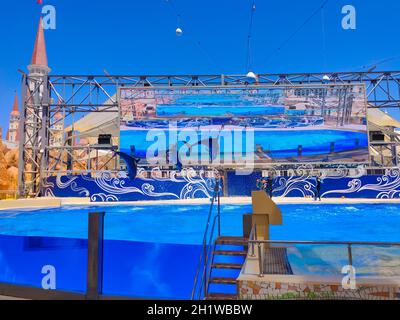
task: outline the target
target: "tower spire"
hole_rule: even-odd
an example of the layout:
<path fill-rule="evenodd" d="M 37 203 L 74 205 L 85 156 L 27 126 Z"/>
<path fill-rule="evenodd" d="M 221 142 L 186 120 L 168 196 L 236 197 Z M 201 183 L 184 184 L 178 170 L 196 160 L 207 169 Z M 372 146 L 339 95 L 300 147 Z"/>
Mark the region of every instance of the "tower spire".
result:
<path fill-rule="evenodd" d="M 12 109 L 12 114 L 19 115 L 18 97 L 17 91 L 15 94 L 14 101 Z"/>
<path fill-rule="evenodd" d="M 31 63 L 33 65 L 46 66 L 47 68 L 48 64 L 45 40 L 43 26 L 43 22 L 42 17 L 40 17 L 39 24 L 37 32 L 36 37 Z"/>
<path fill-rule="evenodd" d="M 48 66 L 45 38 L 44 36 L 43 21 L 41 16 L 39 22 L 38 28 L 36 36 L 34 48 L 32 56 L 31 63 L 28 67 L 31 76 L 43 76 L 49 74 L 51 70 Z"/>

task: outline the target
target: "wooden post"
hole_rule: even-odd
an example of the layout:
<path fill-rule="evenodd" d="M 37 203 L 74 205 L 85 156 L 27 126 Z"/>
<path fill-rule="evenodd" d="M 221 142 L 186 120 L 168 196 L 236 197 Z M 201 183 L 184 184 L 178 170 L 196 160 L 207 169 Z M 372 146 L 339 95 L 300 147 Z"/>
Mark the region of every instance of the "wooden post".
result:
<path fill-rule="evenodd" d="M 253 223 L 252 220 L 252 216 L 251 212 L 250 214 L 246 213 L 248 214 L 243 214 L 243 237 L 245 238 L 249 238 L 252 228 Z"/>
<path fill-rule="evenodd" d="M 89 213 L 88 238 L 88 247 L 87 270 L 87 287 L 86 298 L 90 300 L 97 300 L 102 293 L 103 267 L 103 252 L 104 230 L 104 212 L 98 212 L 94 213 Z"/>
<path fill-rule="evenodd" d="M 227 170 L 223 170 L 223 195 L 224 197 L 228 197 L 229 196 L 228 191 L 228 172 Z"/>
<path fill-rule="evenodd" d="M 334 153 L 335 151 L 335 142 L 331 142 L 330 145 L 330 153 Z"/>
<path fill-rule="evenodd" d="M 303 147 L 302 145 L 298 145 L 297 151 L 297 155 L 300 157 L 302 157 Z"/>

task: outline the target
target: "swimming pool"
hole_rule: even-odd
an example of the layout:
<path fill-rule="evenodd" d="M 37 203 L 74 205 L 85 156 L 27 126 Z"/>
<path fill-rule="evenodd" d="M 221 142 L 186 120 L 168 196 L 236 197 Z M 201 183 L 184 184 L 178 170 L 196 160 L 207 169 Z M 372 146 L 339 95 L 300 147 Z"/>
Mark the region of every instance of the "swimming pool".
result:
<path fill-rule="evenodd" d="M 236 142 L 242 144 L 241 150 L 256 150 L 258 146 L 262 148 L 270 158 L 277 159 L 291 157 L 298 157 L 299 146 L 302 146 L 302 156 L 321 155 L 321 162 L 323 158 L 333 152 L 340 152 L 356 150 L 362 150 L 368 156 L 368 137 L 366 132 L 358 132 L 342 130 L 254 130 L 254 145 L 246 146 L 248 140 L 246 137 L 247 133 L 244 129 L 241 133 L 241 139 Z M 145 158 L 148 151 L 159 136 L 161 141 L 165 141 L 164 145 L 169 146 L 170 135 L 166 133 L 169 129 L 157 129 L 160 131 L 152 131 L 152 135 L 148 136 L 149 130 L 120 130 L 121 139 L 120 150 L 129 153 L 133 144 L 135 147 L 136 155 L 140 157 Z M 229 130 L 225 129 L 221 131 L 197 131 L 198 141 L 210 136 L 219 139 L 219 149 L 222 160 L 225 154 L 230 155 L 239 149 L 232 143 L 232 134 Z M 178 147 L 181 148 L 186 138 L 185 131 L 179 131 L 182 141 L 179 141 Z M 199 148 L 198 153 L 208 154 L 207 148 Z M 219 137 L 231 137 L 228 141 Z M 166 150 L 157 150 L 160 152 Z"/>
<path fill-rule="evenodd" d="M 139 297 L 172 298 L 189 298 L 208 212 L 208 205 L 162 205 L 130 206 L 116 205 L 103 207 L 69 206 L 53 209 L 6 211 L 0 212 L 0 282 L 39 286 L 42 278 L 41 269 L 43 265 L 54 265 L 57 270 L 57 289 L 84 292 L 86 288 L 87 212 L 105 211 L 104 275 L 103 279 L 104 293 L 110 295 L 125 295 Z M 400 219 L 400 204 L 365 204 L 347 205 L 313 204 L 309 205 L 280 205 L 283 215 L 283 226 L 271 226 L 271 238 L 282 240 L 337 240 L 360 241 L 399 241 Z M 295 274 L 340 275 L 341 267 L 346 264 L 347 248 L 335 246 L 297 246 L 289 248 L 289 259 Z M 400 269 L 399 250 L 393 247 L 387 248 L 379 247 L 369 248 L 353 247 L 353 259 L 359 276 L 381 275 L 385 276 L 398 275 Z M 226 235 L 242 235 L 242 213 L 251 212 L 251 205 L 222 205 L 221 232 Z"/>
<path fill-rule="evenodd" d="M 199 117 L 203 116 L 212 117 L 240 116 L 242 117 L 278 115 L 283 115 L 285 112 L 285 106 L 275 105 L 249 105 L 239 104 L 226 106 L 222 105 L 212 105 L 202 104 L 190 105 L 169 104 L 165 105 L 157 105 L 156 110 L 156 115 L 159 117 Z"/>

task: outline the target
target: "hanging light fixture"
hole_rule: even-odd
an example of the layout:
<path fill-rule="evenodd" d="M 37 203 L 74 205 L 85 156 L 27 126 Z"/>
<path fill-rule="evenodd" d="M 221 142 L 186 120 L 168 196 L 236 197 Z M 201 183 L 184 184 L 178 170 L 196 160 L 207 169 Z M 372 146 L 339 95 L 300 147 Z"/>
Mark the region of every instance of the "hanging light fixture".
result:
<path fill-rule="evenodd" d="M 249 27 L 247 41 L 246 67 L 248 71 L 246 75 L 247 78 L 252 79 L 255 81 L 259 80 L 258 79 L 257 75 L 253 72 L 251 70 L 252 61 L 251 60 L 251 41 L 252 35 L 253 23 L 254 13 L 256 9 L 255 0 L 252 0 L 252 4 Z"/>
<path fill-rule="evenodd" d="M 181 28 L 178 27 L 176 30 L 176 35 L 178 36 L 182 36 L 183 32 Z"/>
<path fill-rule="evenodd" d="M 251 78 L 255 80 L 257 80 L 257 76 L 254 72 L 250 71 L 249 71 L 246 76 L 247 78 Z"/>
<path fill-rule="evenodd" d="M 329 76 L 330 75 L 325 74 L 323 77 L 323 80 L 326 81 L 330 81 L 331 80 Z"/>

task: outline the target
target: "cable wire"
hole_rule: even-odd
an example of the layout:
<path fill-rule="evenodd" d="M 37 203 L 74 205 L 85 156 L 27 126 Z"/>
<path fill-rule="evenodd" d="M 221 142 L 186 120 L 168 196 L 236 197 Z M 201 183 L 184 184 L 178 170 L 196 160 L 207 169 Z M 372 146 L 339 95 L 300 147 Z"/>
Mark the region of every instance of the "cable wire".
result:
<path fill-rule="evenodd" d="M 289 36 L 289 37 L 284 40 L 277 49 L 274 50 L 271 55 L 270 55 L 264 60 L 264 64 L 270 61 L 272 57 L 273 57 L 297 35 L 318 13 L 325 7 L 329 0 L 324 0 L 318 8 L 292 33 Z"/>
<path fill-rule="evenodd" d="M 252 62 L 251 45 L 252 36 L 253 24 L 255 9 L 256 9 L 255 0 L 252 0 L 252 3 L 250 17 L 248 32 L 247 38 L 246 55 L 246 72 L 250 71 L 252 66 Z"/>
<path fill-rule="evenodd" d="M 221 64 L 218 64 L 216 61 L 209 53 L 204 47 L 199 40 L 195 39 L 192 35 L 191 37 L 190 34 L 186 33 L 186 38 L 196 46 L 197 46 L 206 58 L 210 64 L 217 68 L 217 69 L 221 69 Z M 177 27 L 180 28 L 182 27 L 182 13 L 179 13 L 175 4 L 173 0 L 165 0 L 171 7 L 174 12 L 176 16 L 177 23 Z M 185 30 L 182 31 L 185 32 Z"/>

